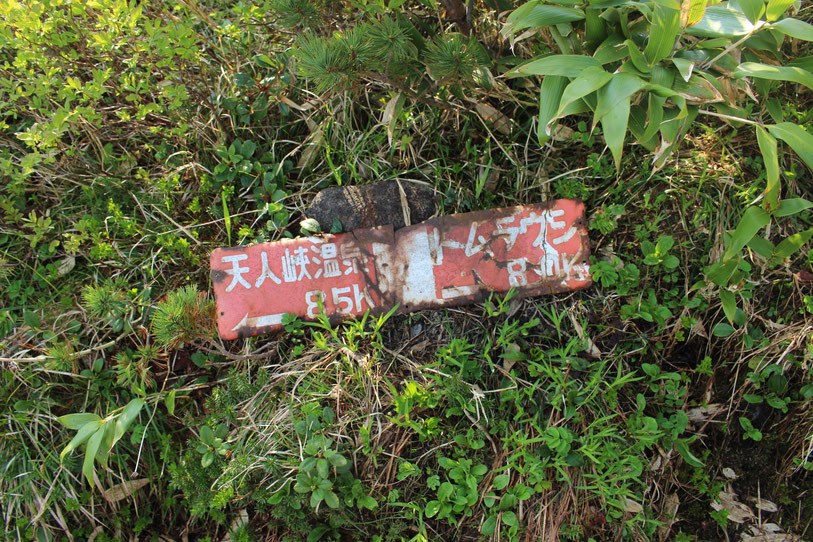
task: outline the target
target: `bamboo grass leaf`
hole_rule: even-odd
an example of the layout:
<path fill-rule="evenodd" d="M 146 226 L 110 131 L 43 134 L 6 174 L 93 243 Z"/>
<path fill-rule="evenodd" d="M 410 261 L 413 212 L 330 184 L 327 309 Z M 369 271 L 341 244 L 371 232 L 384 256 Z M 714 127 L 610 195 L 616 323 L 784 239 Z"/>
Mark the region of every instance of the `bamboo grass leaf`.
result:
<path fill-rule="evenodd" d="M 778 159 L 777 142 L 775 138 L 759 125 L 756 130 L 758 144 L 762 155 L 766 170 L 767 183 L 765 193 L 765 209 L 769 212 L 775 210 L 778 204 L 780 176 Z"/>
<path fill-rule="evenodd" d="M 787 66 L 778 66 L 753 62 L 746 62 L 739 65 L 734 73 L 734 77 L 752 77 L 762 79 L 785 81 L 793 82 L 801 84 L 813 89 L 813 74 L 799 67 Z"/>

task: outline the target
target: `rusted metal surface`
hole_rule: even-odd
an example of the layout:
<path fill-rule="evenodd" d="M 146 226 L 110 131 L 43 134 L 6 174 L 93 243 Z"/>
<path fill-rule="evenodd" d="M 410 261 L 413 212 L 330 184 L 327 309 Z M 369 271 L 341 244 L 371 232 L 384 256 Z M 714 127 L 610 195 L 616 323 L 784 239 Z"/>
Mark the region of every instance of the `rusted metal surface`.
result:
<path fill-rule="evenodd" d="M 367 311 L 381 314 L 397 304 L 403 312 L 483 301 L 491 292 L 505 292 L 514 287 L 520 295 L 528 296 L 562 292 L 591 285 L 588 262 L 589 248 L 582 203 L 574 200 L 558 200 L 549 203 L 483 211 L 440 217 L 395 231 L 390 227 L 363 229 L 349 233 L 280 241 L 247 247 L 216 249 L 210 257 L 218 314 L 218 327 L 221 338 L 233 339 L 281 329 L 283 315 L 289 313 L 312 320 L 319 309 L 320 297 L 326 314 L 334 321 L 357 316 Z"/>

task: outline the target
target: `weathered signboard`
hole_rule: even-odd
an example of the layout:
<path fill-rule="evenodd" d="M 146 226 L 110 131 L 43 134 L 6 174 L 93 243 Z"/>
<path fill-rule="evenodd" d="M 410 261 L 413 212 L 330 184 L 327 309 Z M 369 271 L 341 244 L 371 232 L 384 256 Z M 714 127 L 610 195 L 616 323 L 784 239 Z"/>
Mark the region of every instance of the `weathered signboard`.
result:
<path fill-rule="evenodd" d="M 527 296 L 566 291 L 589 286 L 591 282 L 588 263 L 589 248 L 582 203 L 572 200 L 558 200 L 550 203 L 498 209 L 439 217 L 394 231 L 390 226 L 357 230 L 349 233 L 286 240 L 245 247 L 217 249 L 211 254 L 211 268 L 217 307 L 219 334 L 226 340 L 273 331 L 282 327 L 282 318 L 287 313 L 312 320 L 322 306 L 333 321 L 360 315 L 369 310 L 373 313 L 386 312 L 397 304 L 403 312 L 476 302 L 484 299 L 492 292 L 505 292 L 512 288 Z"/>

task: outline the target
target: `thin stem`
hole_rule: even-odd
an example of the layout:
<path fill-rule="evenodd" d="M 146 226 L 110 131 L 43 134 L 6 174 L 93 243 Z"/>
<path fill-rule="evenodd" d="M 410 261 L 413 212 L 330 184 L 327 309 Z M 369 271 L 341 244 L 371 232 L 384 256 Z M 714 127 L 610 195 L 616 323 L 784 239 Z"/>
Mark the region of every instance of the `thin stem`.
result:
<path fill-rule="evenodd" d="M 763 126 L 761 123 L 749 120 L 744 118 L 723 114 L 701 109 L 697 112 L 704 114 L 736 122 L 740 122 L 756 126 Z"/>
<path fill-rule="evenodd" d="M 14 363 L 43 361 L 54 356 L 43 355 L 33 357 L 28 357 L 12 358 L 0 357 L 0 362 Z M 110 341 L 105 344 L 73 353 L 72 356 L 79 357 L 89 354 L 93 352 L 103 350 L 114 345 L 117 341 Z"/>
<path fill-rule="evenodd" d="M 705 69 L 713 65 L 720 59 L 727 54 L 732 50 L 738 47 L 748 39 L 765 25 L 765 21 L 760 21 L 754 26 L 755 27 L 739 40 L 736 42 L 731 44 L 715 57 L 704 64 L 703 67 Z"/>

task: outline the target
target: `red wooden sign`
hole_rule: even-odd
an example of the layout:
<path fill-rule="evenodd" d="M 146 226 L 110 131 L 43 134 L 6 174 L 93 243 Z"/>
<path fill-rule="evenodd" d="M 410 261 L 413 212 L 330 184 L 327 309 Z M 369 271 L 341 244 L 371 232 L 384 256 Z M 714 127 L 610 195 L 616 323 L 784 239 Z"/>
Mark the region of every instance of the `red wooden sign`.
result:
<path fill-rule="evenodd" d="M 285 313 L 312 320 L 321 307 L 334 321 L 360 315 L 369 310 L 374 313 L 385 312 L 397 304 L 403 312 L 435 307 L 472 303 L 484 299 L 492 292 L 505 292 L 514 287 L 520 295 L 537 295 L 583 288 L 591 284 L 587 260 L 589 249 L 582 203 L 572 200 L 558 200 L 552 203 L 491 210 L 440 217 L 393 232 L 391 227 L 365 229 L 343 234 L 295 239 L 244 247 L 217 249 L 211 254 L 211 265 L 218 315 L 218 330 L 223 339 L 233 339 L 281 329 Z"/>

